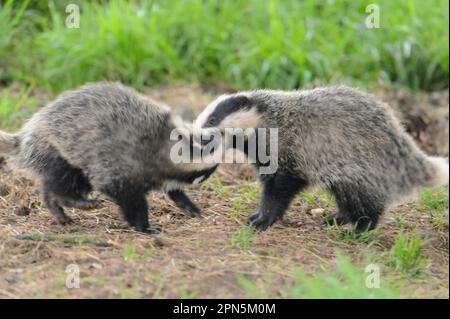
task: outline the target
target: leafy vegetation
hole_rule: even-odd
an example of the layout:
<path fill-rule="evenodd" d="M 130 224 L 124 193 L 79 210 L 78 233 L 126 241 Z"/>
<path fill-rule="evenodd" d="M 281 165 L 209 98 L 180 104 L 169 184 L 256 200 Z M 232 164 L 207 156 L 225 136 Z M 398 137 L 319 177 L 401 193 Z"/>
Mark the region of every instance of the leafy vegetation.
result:
<path fill-rule="evenodd" d="M 292 270 L 293 276 L 293 280 L 280 289 L 280 295 L 287 298 L 306 299 L 349 299 L 356 298 L 360 299 L 375 298 L 395 298 L 399 296 L 398 290 L 390 284 L 390 278 L 383 277 L 380 273 L 379 282 L 370 282 L 370 276 L 372 273 L 355 265 L 345 256 L 337 254 L 335 269 L 329 269 L 316 273 L 312 276 L 297 268 Z M 261 298 L 261 290 L 255 282 L 243 276 L 238 276 L 238 282 L 250 297 L 257 298 Z"/>
<path fill-rule="evenodd" d="M 396 268 L 402 272 L 407 275 L 414 276 L 420 273 L 423 268 L 424 261 L 422 257 L 422 251 L 423 243 L 419 235 L 415 234 L 409 238 L 405 237 L 402 233 L 396 237 L 394 245 L 391 252 L 391 262 Z"/>
<path fill-rule="evenodd" d="M 255 232 L 251 227 L 242 224 L 238 232 L 233 235 L 231 239 L 231 246 L 234 247 L 240 248 L 243 250 L 248 250 L 251 242 L 251 240 Z"/>
<path fill-rule="evenodd" d="M 380 28 L 369 29 L 365 23 L 368 15 L 367 6 L 372 1 L 315 1 L 249 0 L 227 1 L 205 0 L 169 1 L 72 1 L 81 7 L 80 28 L 66 28 L 65 1 L 56 1 L 35 1 L 28 3 L 7 1 L 0 7 L 0 60 L 1 66 L 0 81 L 20 81 L 41 86 L 54 91 L 59 91 L 91 81 L 105 80 L 119 80 L 137 87 L 181 80 L 209 83 L 223 82 L 240 89 L 262 87 L 290 89 L 303 86 L 314 81 L 372 83 L 382 80 L 417 89 L 440 89 L 448 87 L 448 2 L 439 0 L 376 1 L 380 11 Z"/>

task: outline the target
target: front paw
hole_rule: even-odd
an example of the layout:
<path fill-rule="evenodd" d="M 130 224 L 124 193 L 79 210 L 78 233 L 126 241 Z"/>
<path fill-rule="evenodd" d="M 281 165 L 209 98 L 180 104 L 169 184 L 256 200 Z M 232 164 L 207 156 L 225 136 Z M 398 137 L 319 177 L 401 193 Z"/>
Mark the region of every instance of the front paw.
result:
<path fill-rule="evenodd" d="M 188 206 L 183 208 L 183 210 L 188 216 L 193 217 L 200 217 L 201 215 L 201 210 L 197 207 L 193 205 L 192 206 Z"/>
<path fill-rule="evenodd" d="M 259 211 L 257 211 L 251 215 L 247 220 L 247 224 L 259 230 L 263 231 L 270 227 L 270 226 L 277 220 L 271 216 L 273 215 L 268 214 L 264 214 Z"/>
<path fill-rule="evenodd" d="M 147 234 L 152 235 L 160 234 L 162 231 L 162 227 L 161 225 L 153 224 L 151 225 L 146 226 L 148 227 L 141 227 L 135 226 L 135 230 L 139 232 Z"/>

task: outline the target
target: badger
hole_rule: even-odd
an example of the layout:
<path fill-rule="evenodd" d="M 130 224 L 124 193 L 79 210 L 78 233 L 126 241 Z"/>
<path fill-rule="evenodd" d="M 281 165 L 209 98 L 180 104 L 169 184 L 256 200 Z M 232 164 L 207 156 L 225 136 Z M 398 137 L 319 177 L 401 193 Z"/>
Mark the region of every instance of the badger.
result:
<path fill-rule="evenodd" d="M 287 210 L 295 195 L 308 186 L 319 187 L 331 193 L 336 198 L 337 212 L 324 220 L 325 225 L 330 224 L 342 225 L 352 223 L 356 233 L 374 229 L 383 211 L 414 193 L 421 187 L 430 187 L 448 184 L 449 176 L 448 159 L 426 156 L 405 132 L 389 106 L 360 90 L 341 86 L 294 91 L 260 90 L 224 95 L 212 102 L 200 113 L 195 122 L 196 126 L 209 129 L 223 135 L 224 129 L 237 127 L 245 129 L 278 128 L 278 168 L 275 173 L 259 175 L 263 187 L 258 208 L 248 219 L 248 223 L 260 230 L 265 230 L 281 217 Z M 236 144 L 227 142 L 227 147 L 236 149 Z M 256 154 L 255 167 L 262 166 Z M 248 147 L 244 144 L 244 152 L 248 153 Z"/>
<path fill-rule="evenodd" d="M 184 185 L 206 179 L 216 169 L 214 164 L 172 163 L 170 156 L 170 149 L 176 141 L 171 141 L 170 134 L 175 129 L 182 126 L 184 134 L 191 134 L 190 126 L 179 117 L 172 115 L 170 108 L 140 94 L 134 90 L 117 83 L 102 82 L 86 85 L 80 88 L 63 94 L 32 116 L 19 132 L 13 134 L 0 131 L 0 155 L 5 156 L 12 169 L 20 170 L 37 182 L 44 203 L 59 223 L 64 224 L 71 222 L 71 218 L 65 214 L 63 207 L 68 207 L 86 210 L 98 207 L 98 201 L 88 198 L 89 193 L 94 190 L 105 194 L 116 203 L 129 226 L 140 232 L 154 233 L 161 230 L 159 226 L 148 224 L 148 204 L 146 196 L 149 191 L 163 189 L 177 206 L 193 216 L 199 215 L 200 211 L 183 190 Z M 192 148 L 196 146 L 191 138 L 187 136 L 186 142 Z"/>

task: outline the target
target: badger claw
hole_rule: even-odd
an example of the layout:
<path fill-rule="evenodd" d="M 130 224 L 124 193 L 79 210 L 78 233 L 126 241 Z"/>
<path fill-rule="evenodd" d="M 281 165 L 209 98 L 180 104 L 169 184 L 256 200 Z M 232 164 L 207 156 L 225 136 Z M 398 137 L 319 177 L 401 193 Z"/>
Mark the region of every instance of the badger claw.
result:
<path fill-rule="evenodd" d="M 135 227 L 135 230 L 139 232 L 151 235 L 160 234 L 162 231 L 162 227 L 161 225 L 153 224 L 145 228 L 137 227 Z"/>
<path fill-rule="evenodd" d="M 247 224 L 257 229 L 258 230 L 263 231 L 270 227 L 276 220 L 276 217 L 272 217 L 275 215 L 271 214 L 264 214 L 259 211 L 257 211 L 251 215 L 247 220 Z"/>

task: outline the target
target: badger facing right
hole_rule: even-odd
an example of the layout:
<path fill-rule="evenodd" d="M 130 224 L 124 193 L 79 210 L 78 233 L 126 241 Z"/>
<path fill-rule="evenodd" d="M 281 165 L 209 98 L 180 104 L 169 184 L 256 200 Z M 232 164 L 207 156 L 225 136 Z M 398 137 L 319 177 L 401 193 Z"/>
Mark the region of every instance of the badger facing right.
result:
<path fill-rule="evenodd" d="M 206 107 L 196 120 L 195 125 L 224 133 L 226 128 L 278 128 L 278 169 L 274 174 L 260 175 L 260 180 L 263 186 L 258 209 L 249 218 L 248 222 L 258 229 L 263 230 L 269 227 L 285 213 L 295 195 L 307 186 L 318 186 L 332 193 L 336 199 L 338 211 L 327 218 L 326 222 L 340 224 L 353 223 L 357 233 L 375 228 L 383 211 L 421 187 L 430 187 L 448 184 L 449 176 L 448 159 L 426 156 L 402 128 L 389 106 L 376 100 L 370 95 L 358 90 L 346 87 L 326 87 L 311 90 L 291 91 L 258 90 L 221 96 Z M 251 155 L 256 167 L 262 166 L 257 153 Z M 244 145 L 243 151 L 247 152 L 249 148 Z"/>

